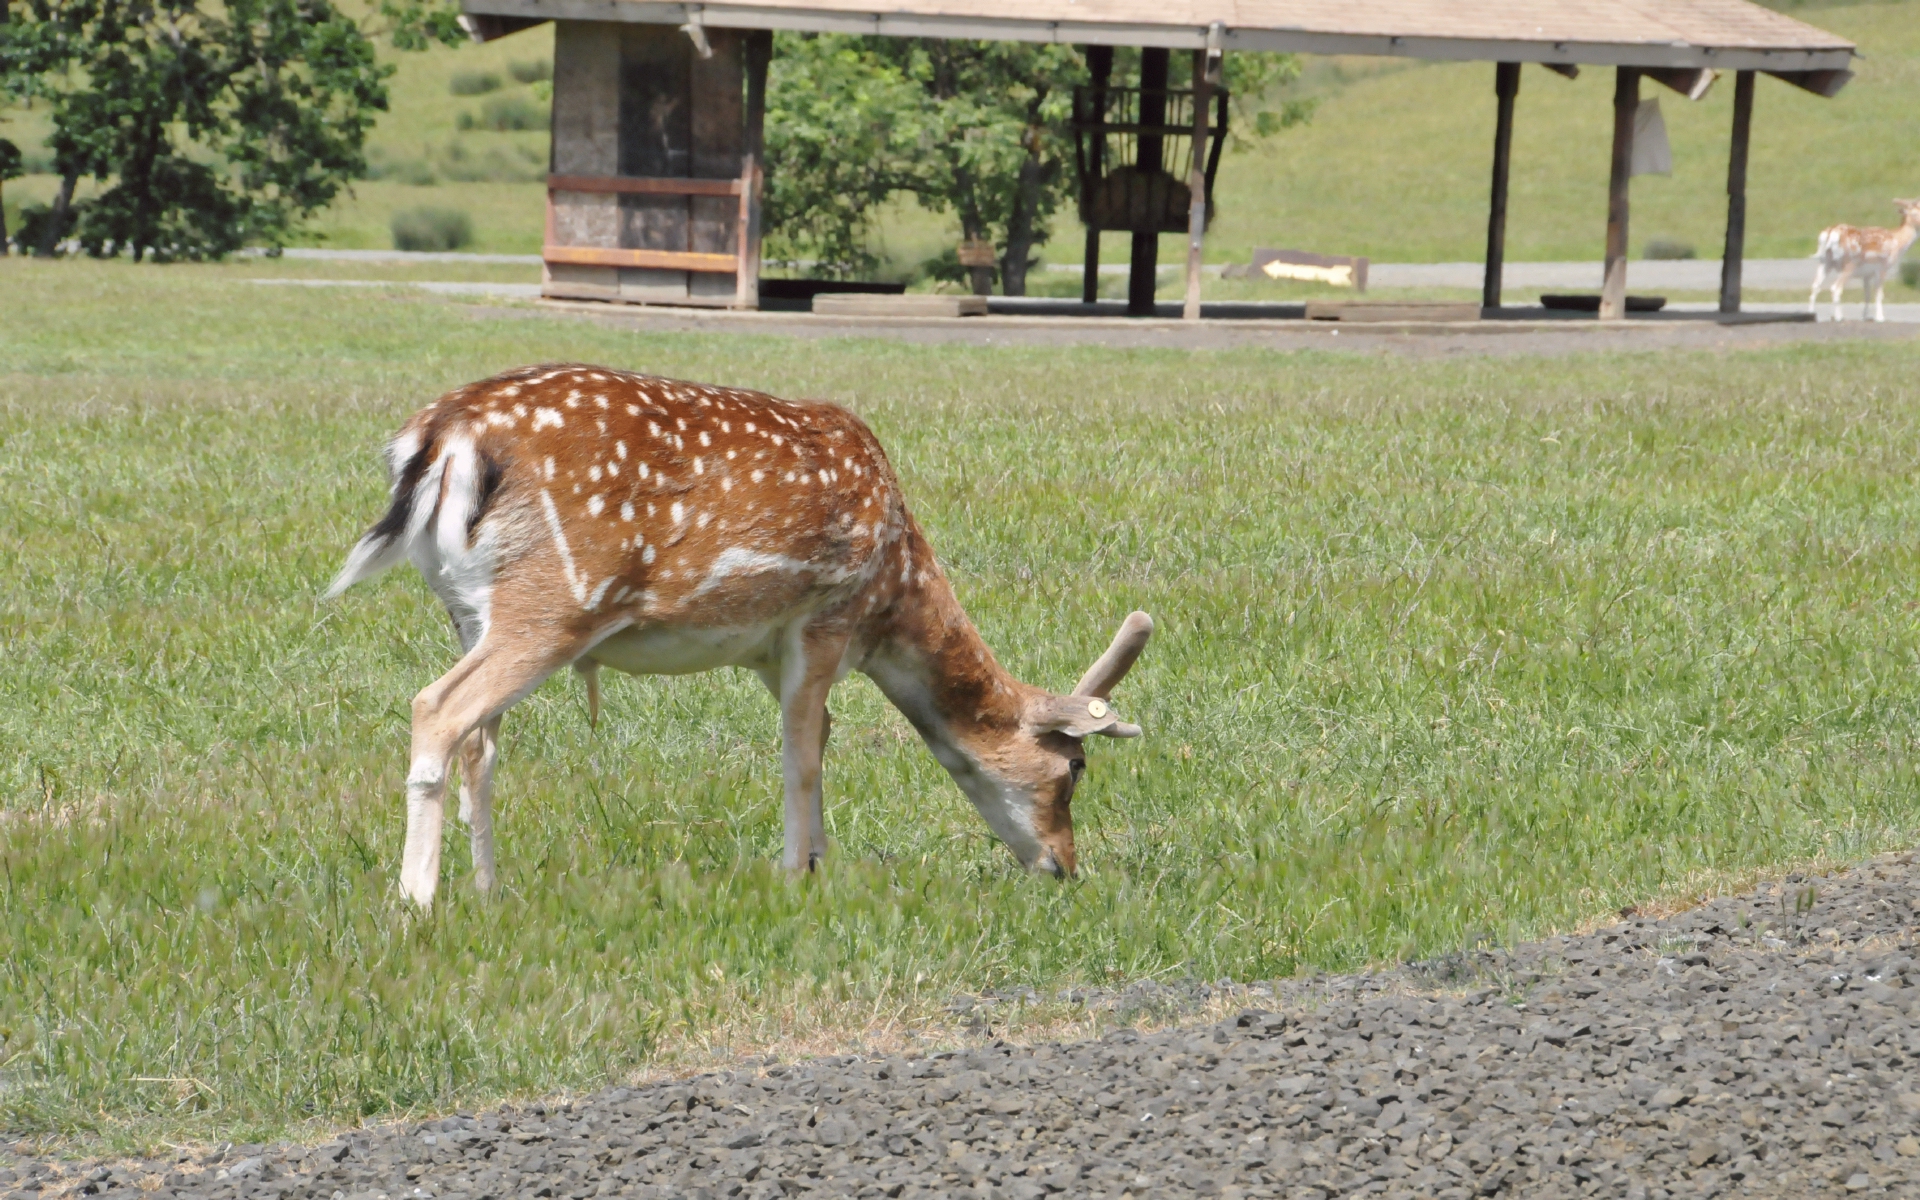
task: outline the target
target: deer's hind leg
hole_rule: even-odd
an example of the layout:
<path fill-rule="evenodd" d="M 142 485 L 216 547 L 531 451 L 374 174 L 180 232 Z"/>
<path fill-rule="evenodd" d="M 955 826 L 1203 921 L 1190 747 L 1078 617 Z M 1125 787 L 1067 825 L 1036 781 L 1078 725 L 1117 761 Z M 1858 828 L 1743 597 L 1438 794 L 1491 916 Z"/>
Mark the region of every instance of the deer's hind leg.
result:
<path fill-rule="evenodd" d="M 1830 267 L 1825 259 L 1816 259 L 1816 275 L 1810 292 L 1808 311 L 1817 317 L 1818 311 L 1818 297 L 1822 289 L 1828 282 Z"/>
<path fill-rule="evenodd" d="M 1843 304 L 1844 291 L 1854 272 L 1853 264 L 1849 263 L 1840 267 L 1835 274 L 1831 287 L 1831 302 L 1834 308 L 1834 321 L 1844 321 Z"/>
<path fill-rule="evenodd" d="M 460 818 L 469 826 L 475 886 L 482 893 L 491 891 L 495 883 L 495 865 L 491 806 L 494 770 L 497 759 L 500 716 L 496 715 L 469 734 L 461 746 Z"/>
<path fill-rule="evenodd" d="M 412 707 L 412 750 L 407 785 L 408 824 L 400 883 L 403 894 L 423 907 L 430 905 L 438 885 L 447 770 L 452 754 L 483 726 L 492 726 L 501 714 L 575 656 L 585 645 L 545 646 L 485 638 L 451 670 L 415 696 Z M 491 780 L 491 730 L 479 747 L 489 789 Z M 475 842 L 481 842 L 480 803 L 473 804 Z M 486 817 L 486 857 L 491 860 L 490 794 Z"/>

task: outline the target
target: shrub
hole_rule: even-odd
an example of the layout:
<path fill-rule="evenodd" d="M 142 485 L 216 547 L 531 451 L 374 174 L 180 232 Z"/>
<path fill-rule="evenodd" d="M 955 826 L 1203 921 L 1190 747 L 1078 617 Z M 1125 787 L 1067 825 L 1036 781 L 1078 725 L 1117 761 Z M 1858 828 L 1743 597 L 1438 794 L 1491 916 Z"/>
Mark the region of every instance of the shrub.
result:
<path fill-rule="evenodd" d="M 1643 254 L 1644 260 L 1691 260 L 1697 257 L 1695 249 L 1691 244 L 1665 239 L 1655 239 L 1646 244 Z"/>
<path fill-rule="evenodd" d="M 549 117 L 547 108 L 524 96 L 512 95 L 491 99 L 484 105 L 477 121 L 472 124 L 461 124 L 461 128 L 477 128 L 495 131 L 543 131 L 548 128 Z"/>
<path fill-rule="evenodd" d="M 514 61 L 509 65 L 508 72 L 515 81 L 522 84 L 529 84 L 541 81 L 551 80 L 553 73 L 551 60 L 540 60 Z"/>
<path fill-rule="evenodd" d="M 468 245 L 472 239 L 471 221 L 465 211 L 432 207 L 417 207 L 396 212 L 391 219 L 391 231 L 395 248 L 404 251 L 452 251 Z"/>
<path fill-rule="evenodd" d="M 449 87 L 451 94 L 463 96 L 483 94 L 497 90 L 502 86 L 502 79 L 490 71 L 458 71 L 450 78 Z"/>
<path fill-rule="evenodd" d="M 439 181 L 433 166 L 425 157 L 390 159 L 379 153 L 371 154 L 362 178 L 372 180 L 387 180 L 413 186 L 431 186 Z"/>
<path fill-rule="evenodd" d="M 1900 268 L 1900 281 L 1909 288 L 1920 288 L 1920 261 L 1909 261 L 1902 264 Z"/>

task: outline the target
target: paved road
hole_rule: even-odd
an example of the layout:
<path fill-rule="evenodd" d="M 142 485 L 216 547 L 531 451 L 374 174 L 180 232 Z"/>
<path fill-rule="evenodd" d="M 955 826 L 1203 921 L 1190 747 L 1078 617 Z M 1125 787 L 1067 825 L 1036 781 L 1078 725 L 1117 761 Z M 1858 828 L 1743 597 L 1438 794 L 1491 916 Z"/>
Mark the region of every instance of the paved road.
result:
<path fill-rule="evenodd" d="M 235 1147 L 213 1155 L 89 1169 L 22 1163 L 0 1174 L 0 1196 L 28 1200 L 74 1191 L 129 1200 L 354 1200 L 654 1197 L 1134 1197 L 1615 1197 L 1627 1200 L 1726 1195 L 1803 1198 L 1920 1195 L 1920 968 L 1915 962 L 1920 855 L 1886 856 L 1840 877 L 1786 880 L 1661 921 L 1642 917 L 1508 951 L 1478 951 L 1382 973 L 1255 986 L 1238 1015 L 1208 1026 L 1118 1032 L 1094 1042 L 1030 1047 L 996 1044 L 916 1058 L 826 1058 L 793 1065 L 757 1066 L 638 1088 L 618 1087 L 565 1104 L 524 1106 L 349 1133 L 314 1147 Z"/>

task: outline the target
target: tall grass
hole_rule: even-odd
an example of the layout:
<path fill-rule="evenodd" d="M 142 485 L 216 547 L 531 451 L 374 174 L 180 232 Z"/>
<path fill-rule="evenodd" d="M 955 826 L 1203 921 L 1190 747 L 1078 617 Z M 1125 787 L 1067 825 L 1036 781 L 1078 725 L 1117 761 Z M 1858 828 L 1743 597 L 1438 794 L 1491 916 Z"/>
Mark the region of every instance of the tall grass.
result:
<path fill-rule="evenodd" d="M 1476 936 L 1520 937 L 1723 876 L 1907 842 L 1920 823 L 1914 768 L 1919 421 L 1913 344 L 1811 346 L 1757 354 L 1403 362 L 1319 355 L 967 348 L 638 334 L 360 293 L 260 292 L 239 270 L 3 262 L 0 288 L 37 297 L 0 327 L 0 696 L 0 1128 L 140 1140 L 187 1135 L 266 1136 L 290 1126 L 571 1087 L 702 1049 L 852 1038 L 933 1012 L 952 990 L 1180 975 L 1262 977 L 1444 951 Z M 572 358 L 847 402 L 871 420 L 985 636 L 1023 679 L 1066 687 L 1130 607 L 1154 612 L 1160 632 L 1115 700 L 1148 737 L 1096 750 L 1076 810 L 1084 875 L 1069 885 L 1022 877 L 899 717 L 857 676 L 836 690 L 826 818 L 839 855 L 818 878 L 781 877 L 777 721 L 757 682 L 734 674 L 612 682 L 601 728 L 589 730 L 576 683 L 556 678 L 508 716 L 499 782 L 502 894 L 476 899 L 456 835 L 440 905 L 423 917 L 396 901 L 408 697 L 453 661 L 445 620 L 409 573 L 320 604 L 318 590 L 384 500 L 375 449 L 409 411 L 444 388 L 518 362 Z"/>

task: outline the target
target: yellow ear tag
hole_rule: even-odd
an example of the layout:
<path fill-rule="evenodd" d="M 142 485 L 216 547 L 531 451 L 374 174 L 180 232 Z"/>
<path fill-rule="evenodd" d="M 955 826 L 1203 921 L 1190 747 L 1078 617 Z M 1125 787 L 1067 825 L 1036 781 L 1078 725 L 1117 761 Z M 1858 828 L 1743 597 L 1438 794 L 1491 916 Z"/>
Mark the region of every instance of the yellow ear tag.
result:
<path fill-rule="evenodd" d="M 1094 699 L 1088 702 L 1087 710 L 1090 716 L 1096 719 L 1104 718 L 1109 715 L 1110 709 L 1106 703 L 1098 699 Z"/>

